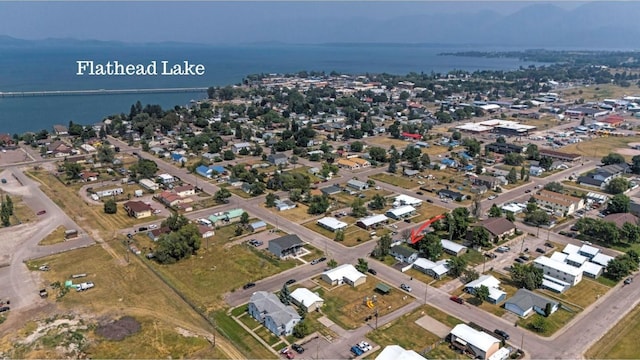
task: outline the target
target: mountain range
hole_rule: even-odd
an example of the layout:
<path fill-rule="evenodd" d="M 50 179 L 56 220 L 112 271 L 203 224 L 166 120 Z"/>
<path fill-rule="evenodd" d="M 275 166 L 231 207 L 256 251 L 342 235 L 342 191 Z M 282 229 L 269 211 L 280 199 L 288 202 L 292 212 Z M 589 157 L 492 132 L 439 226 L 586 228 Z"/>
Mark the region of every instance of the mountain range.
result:
<path fill-rule="evenodd" d="M 295 17 L 283 11 L 275 11 L 263 16 L 246 16 L 249 20 L 239 22 L 235 19 L 224 19 L 205 25 L 211 36 L 185 38 L 185 42 L 216 44 L 259 44 L 282 43 L 289 44 L 366 43 L 448 44 L 471 47 L 476 46 L 565 49 L 618 49 L 631 50 L 640 49 L 640 27 L 638 21 L 640 2 L 630 1 L 592 1 L 570 8 L 551 3 L 533 3 L 509 14 L 499 10 L 500 2 L 489 3 L 484 9 L 465 8 L 461 2 L 456 11 L 444 11 L 435 5 L 430 7 L 429 2 L 415 2 L 415 10 L 398 15 L 398 10 L 387 17 L 373 15 L 372 11 L 358 13 L 356 7 L 338 2 L 321 4 L 326 7 L 335 7 L 335 14 L 313 11 L 315 4 L 308 5 L 309 11 L 305 11 L 306 5 L 300 2 L 275 4 L 273 9 L 282 9 L 286 6 L 294 9 Z M 104 41 L 71 39 L 21 40 L 6 36 L 0 36 L 0 46 L 37 46 L 66 44 L 87 46 L 108 44 Z M 384 11 L 385 6 L 395 6 L 392 2 L 373 2 L 365 5 Z M 198 24 L 186 24 L 186 32 L 190 31 L 189 26 L 196 28 Z M 402 3 L 404 7 L 411 8 L 413 3 Z M 127 40 L 111 43 L 120 46 Z M 176 45 L 173 38 L 169 44 Z"/>

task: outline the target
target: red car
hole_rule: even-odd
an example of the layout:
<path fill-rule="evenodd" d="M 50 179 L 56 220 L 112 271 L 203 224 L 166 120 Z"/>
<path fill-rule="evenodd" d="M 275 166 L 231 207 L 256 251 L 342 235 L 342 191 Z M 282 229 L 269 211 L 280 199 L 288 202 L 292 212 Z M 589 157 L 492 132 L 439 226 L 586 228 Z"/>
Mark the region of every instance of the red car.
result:
<path fill-rule="evenodd" d="M 456 296 L 451 296 L 450 299 L 451 300 L 460 304 L 463 304 L 464 303 L 464 299 Z"/>
<path fill-rule="evenodd" d="M 38 212 L 37 211 L 37 215 L 44 215 L 46 212 L 46 210 L 42 210 Z"/>

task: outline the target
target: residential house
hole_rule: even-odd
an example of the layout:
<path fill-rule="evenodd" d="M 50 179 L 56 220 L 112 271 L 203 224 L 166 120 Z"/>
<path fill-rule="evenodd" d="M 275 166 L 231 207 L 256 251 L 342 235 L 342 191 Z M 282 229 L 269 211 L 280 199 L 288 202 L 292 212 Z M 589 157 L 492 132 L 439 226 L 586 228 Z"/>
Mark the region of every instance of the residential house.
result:
<path fill-rule="evenodd" d="M 80 173 L 80 177 L 83 181 L 88 182 L 97 181 L 99 174 L 100 173 L 87 171 L 83 171 Z"/>
<path fill-rule="evenodd" d="M 500 281 L 494 277 L 490 275 L 482 275 L 477 279 L 466 284 L 464 290 L 470 294 L 475 295 L 477 289 L 483 286 L 487 287 L 489 291 L 489 295 L 487 299 L 490 303 L 494 304 L 498 304 L 506 299 L 506 292 L 499 289 Z"/>
<path fill-rule="evenodd" d="M 320 226 L 333 232 L 346 228 L 348 225 L 347 223 L 340 221 L 333 217 L 325 217 L 318 220 L 317 223 Z"/>
<path fill-rule="evenodd" d="M 450 168 L 455 168 L 458 166 L 458 162 L 455 160 L 451 158 L 445 158 L 441 160 L 440 163 Z"/>
<path fill-rule="evenodd" d="M 388 345 L 378 354 L 375 360 L 427 360 L 425 358 L 413 350 L 407 350 L 398 345 Z"/>
<path fill-rule="evenodd" d="M 277 257 L 282 258 L 289 256 L 297 256 L 304 245 L 304 242 L 295 234 L 290 234 L 269 241 L 268 246 L 268 250 Z"/>
<path fill-rule="evenodd" d="M 500 180 L 493 176 L 481 175 L 477 175 L 479 176 L 471 177 L 472 184 L 475 185 L 480 186 L 484 185 L 485 186 L 489 189 L 494 190 L 500 185 Z"/>
<path fill-rule="evenodd" d="M 340 187 L 333 185 L 323 188 L 320 189 L 321 193 L 328 196 L 337 194 L 341 192 L 342 190 Z"/>
<path fill-rule="evenodd" d="M 189 196 L 192 196 L 196 194 L 196 190 L 194 186 L 189 184 L 181 186 L 178 186 L 174 188 L 175 193 L 182 198 Z"/>
<path fill-rule="evenodd" d="M 448 198 L 457 201 L 459 198 L 462 202 L 466 197 L 465 195 L 459 192 L 454 191 L 447 189 L 442 189 L 438 191 L 438 195 L 442 198 Z"/>
<path fill-rule="evenodd" d="M 195 170 L 197 174 L 206 178 L 210 179 L 213 177 L 214 171 L 210 167 L 203 165 L 199 165 Z"/>
<path fill-rule="evenodd" d="M 536 176 L 537 177 L 541 176 L 544 172 L 544 170 L 542 167 L 538 166 L 531 166 L 529 170 L 529 174 L 532 176 Z"/>
<path fill-rule="evenodd" d="M 290 294 L 291 300 L 294 304 L 298 306 L 302 309 L 307 313 L 321 308 L 324 304 L 324 300 L 319 296 L 315 293 L 306 288 L 297 288 Z"/>
<path fill-rule="evenodd" d="M 290 200 L 289 199 L 285 199 L 283 200 L 276 200 L 275 202 L 275 206 L 278 210 L 279 211 L 284 211 L 296 208 L 296 204 Z"/>
<path fill-rule="evenodd" d="M 187 158 L 181 154 L 175 152 L 171 154 L 171 157 L 172 161 L 182 164 L 187 162 Z"/>
<path fill-rule="evenodd" d="M 281 153 L 275 153 L 277 154 L 272 154 L 268 155 L 267 160 L 270 163 L 276 166 L 282 165 L 286 165 L 288 161 L 288 157 L 285 154 Z"/>
<path fill-rule="evenodd" d="M 448 253 L 448 254 L 456 256 L 459 256 L 466 252 L 467 248 L 468 247 L 464 246 L 452 241 L 444 239 L 441 239 L 441 244 L 444 252 Z"/>
<path fill-rule="evenodd" d="M 244 212 L 246 212 L 241 208 L 236 208 L 238 209 L 234 209 L 224 212 L 215 213 L 214 215 L 209 216 L 208 220 L 215 224 L 217 222 L 221 221 L 225 223 L 228 223 L 234 220 L 239 220 Z"/>
<path fill-rule="evenodd" d="M 355 287 L 362 284 L 366 282 L 366 275 L 356 270 L 354 266 L 350 264 L 344 264 L 334 268 L 326 271 L 322 273 L 322 279 L 328 283 L 332 285 L 341 285 L 345 283 Z"/>
<path fill-rule="evenodd" d="M 515 224 L 505 218 L 501 217 L 495 217 L 493 218 L 489 218 L 480 222 L 480 226 L 486 229 L 490 234 L 492 239 L 495 241 L 499 239 L 504 239 L 515 234 L 516 228 Z"/>
<path fill-rule="evenodd" d="M 238 154 L 240 151 L 244 149 L 251 150 L 251 144 L 246 142 L 242 142 L 240 143 L 236 143 L 232 145 L 231 149 L 234 154 Z"/>
<path fill-rule="evenodd" d="M 172 231 L 171 230 L 168 226 L 164 226 L 147 232 L 147 234 L 152 241 L 158 241 L 162 235 L 168 234 Z"/>
<path fill-rule="evenodd" d="M 416 140 L 420 140 L 422 139 L 422 135 L 418 134 L 414 134 L 406 132 L 402 132 L 401 134 L 401 138 L 405 139 Z"/>
<path fill-rule="evenodd" d="M 447 274 L 449 269 L 447 264 L 447 260 L 440 260 L 436 262 L 423 258 L 417 258 L 413 263 L 413 267 L 417 270 L 422 272 L 436 279 L 439 279 Z"/>
<path fill-rule="evenodd" d="M 395 208 L 391 209 L 386 212 L 386 216 L 387 216 L 396 220 L 400 220 L 400 219 L 412 216 L 416 213 L 416 209 L 413 206 L 409 205 L 405 205 Z"/>
<path fill-rule="evenodd" d="M 64 136 L 70 134 L 68 133 L 68 129 L 66 126 L 57 124 L 55 125 L 53 125 L 53 130 L 55 135 L 60 136 Z"/>
<path fill-rule="evenodd" d="M 450 340 L 452 345 L 457 348 L 466 353 L 470 353 L 474 359 L 488 359 L 499 350 L 501 341 L 485 332 L 476 330 L 465 324 L 458 324 L 450 331 Z"/>
<path fill-rule="evenodd" d="M 545 190 L 541 190 L 538 194 L 533 195 L 533 197 L 538 205 L 538 206 L 550 209 L 555 212 L 559 212 L 563 214 L 563 216 L 570 215 L 584 207 L 584 199 Z"/>
<path fill-rule="evenodd" d="M 215 232 L 213 228 L 208 226 L 202 225 L 198 225 L 198 229 L 200 236 L 204 239 L 211 237 L 215 235 Z"/>
<path fill-rule="evenodd" d="M 186 200 L 184 199 L 178 195 L 170 191 L 164 191 L 154 197 L 163 204 L 170 207 L 175 206 L 184 202 Z"/>
<path fill-rule="evenodd" d="M 355 158 L 350 158 L 349 160 L 357 164 L 362 168 L 370 167 L 371 165 L 371 163 L 367 160 L 363 159 L 359 157 L 353 157 Z"/>
<path fill-rule="evenodd" d="M 637 225 L 639 218 L 634 215 L 630 213 L 617 213 L 613 214 L 610 214 L 604 217 L 602 220 L 608 222 L 613 222 L 618 229 L 623 229 L 622 228 L 625 223 L 629 223 L 633 225 Z"/>
<path fill-rule="evenodd" d="M 346 187 L 353 189 L 357 191 L 363 191 L 367 189 L 368 189 L 369 185 L 365 182 L 360 181 L 358 180 L 352 179 L 347 182 Z"/>
<path fill-rule="evenodd" d="M 152 214 L 152 206 L 141 201 L 129 201 L 123 204 L 125 210 L 128 214 L 130 216 L 137 218 L 137 219 L 142 218 L 150 217 Z"/>
<path fill-rule="evenodd" d="M 165 185 L 173 184 L 176 180 L 173 176 L 167 173 L 162 173 L 164 174 L 160 174 L 157 176 L 157 180 L 161 183 Z"/>
<path fill-rule="evenodd" d="M 252 294 L 248 304 L 248 311 L 251 316 L 266 327 L 270 331 L 277 336 L 287 336 L 292 334 L 294 326 L 301 321 L 301 317 L 293 307 L 282 304 L 278 297 L 271 293 L 263 291 L 259 291 Z"/>
<path fill-rule="evenodd" d="M 257 221 L 250 223 L 249 226 L 250 227 L 252 232 L 260 231 L 263 230 L 267 229 L 267 223 L 263 221 Z"/>
<path fill-rule="evenodd" d="M 47 146 L 47 155 L 51 155 L 55 157 L 62 157 L 66 156 L 71 155 L 74 153 L 73 147 L 61 141 L 55 141 Z"/>
<path fill-rule="evenodd" d="M 356 224 L 358 226 L 364 229 L 368 230 L 373 228 L 377 228 L 379 226 L 388 222 L 389 218 L 386 216 L 382 214 L 375 214 L 373 215 L 359 219 Z"/>
<path fill-rule="evenodd" d="M 630 168 L 628 164 L 612 164 L 610 165 L 603 166 L 590 173 L 585 176 L 580 176 L 577 180 L 579 184 L 597 187 L 603 190 L 609 182 L 613 179 L 621 176 L 626 173 L 630 172 Z"/>
<path fill-rule="evenodd" d="M 139 181 L 139 185 L 145 189 L 149 191 L 155 191 L 159 189 L 159 185 L 149 179 L 142 179 L 140 180 Z"/>
<path fill-rule="evenodd" d="M 526 317 L 534 312 L 544 316 L 551 314 L 558 310 L 560 306 L 558 302 L 538 294 L 526 289 L 519 289 L 514 295 L 505 302 L 504 307 L 507 310 L 512 312 L 521 317 Z"/>
<path fill-rule="evenodd" d="M 394 207 L 398 207 L 406 205 L 409 205 L 415 207 L 419 207 L 423 202 L 423 200 L 416 198 L 403 194 L 396 196 L 393 205 Z"/>
<path fill-rule="evenodd" d="M 483 194 L 487 193 L 489 189 L 484 185 L 479 185 L 481 186 L 473 186 L 470 190 L 471 193 L 476 194 Z"/>
<path fill-rule="evenodd" d="M 353 170 L 360 168 L 360 165 L 355 162 L 351 161 L 352 160 L 344 159 L 341 158 L 337 160 L 336 164 L 341 168 L 347 168 Z"/>
<path fill-rule="evenodd" d="M 415 249 L 402 245 L 396 245 L 390 248 L 390 255 L 394 257 L 397 261 L 405 263 L 411 264 L 417 260 L 419 253 Z"/>

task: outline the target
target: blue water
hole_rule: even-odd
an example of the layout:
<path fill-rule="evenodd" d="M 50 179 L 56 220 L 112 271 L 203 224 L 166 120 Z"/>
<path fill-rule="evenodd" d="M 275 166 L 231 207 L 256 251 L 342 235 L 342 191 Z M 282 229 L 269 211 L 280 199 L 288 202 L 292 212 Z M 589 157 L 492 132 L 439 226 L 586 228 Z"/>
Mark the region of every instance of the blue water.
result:
<path fill-rule="evenodd" d="M 400 45 L 282 45 L 228 46 L 164 45 L 157 44 L 134 47 L 129 45 L 57 46 L 35 48 L 31 47 L 0 47 L 0 92 L 17 91 L 151 88 L 224 86 L 241 82 L 244 76 L 256 73 L 284 73 L 305 70 L 356 74 L 385 72 L 395 74 L 405 74 L 409 72 L 444 73 L 454 69 L 467 70 L 508 70 L 532 64 L 513 59 L 501 59 L 437 56 L 438 53 L 468 50 L 495 50 L 489 49 Z M 174 94 L 145 94 L 35 97 L 29 98 L 0 98 L 0 133 L 19 133 L 51 128 L 55 124 L 66 124 L 70 121 L 85 124 L 95 123 L 110 115 L 123 112 L 128 114 L 130 106 L 138 100 L 143 103 L 160 104 L 164 109 L 206 97 L 206 93 L 178 93 Z M 96 63 L 117 60 L 122 63 L 148 63 L 153 60 L 177 63 L 184 61 L 203 64 L 206 68 L 206 75 L 182 77 L 154 76 L 77 76 L 76 60 L 92 60 Z"/>

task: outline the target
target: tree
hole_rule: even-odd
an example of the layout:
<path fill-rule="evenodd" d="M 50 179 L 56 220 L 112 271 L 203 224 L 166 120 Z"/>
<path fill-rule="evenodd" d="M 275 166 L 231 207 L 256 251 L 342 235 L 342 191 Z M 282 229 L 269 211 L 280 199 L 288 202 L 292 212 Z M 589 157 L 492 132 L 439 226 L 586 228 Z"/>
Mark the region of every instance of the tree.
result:
<path fill-rule="evenodd" d="M 453 257 L 448 260 L 447 261 L 447 265 L 449 269 L 449 273 L 453 278 L 457 278 L 458 277 L 463 273 L 466 268 L 467 264 L 465 260 L 461 257 Z"/>
<path fill-rule="evenodd" d="M 496 139 L 496 143 L 503 144 L 507 143 L 506 142 L 506 138 L 504 136 L 500 136 Z"/>
<path fill-rule="evenodd" d="M 543 333 L 547 331 L 548 327 L 548 322 L 545 317 L 543 317 L 539 315 L 535 316 L 532 322 L 530 322 L 528 326 L 534 331 L 538 333 Z"/>
<path fill-rule="evenodd" d="M 469 212 L 467 208 L 462 207 L 458 207 L 451 212 L 447 218 L 447 221 L 452 238 L 459 239 L 465 237 L 467 229 L 469 222 Z"/>
<path fill-rule="evenodd" d="M 369 149 L 369 154 L 372 160 L 376 161 L 377 162 L 385 162 L 387 157 L 387 152 L 384 148 L 378 147 L 372 147 L 370 148 Z"/>
<path fill-rule="evenodd" d="M 69 163 L 64 163 L 63 167 L 66 175 L 68 179 L 76 179 L 80 177 L 80 173 L 82 172 L 82 167 L 80 164 L 72 162 L 67 162 Z"/>
<path fill-rule="evenodd" d="M 531 264 L 524 265 L 516 263 L 510 269 L 511 278 L 519 287 L 523 287 L 529 290 L 533 290 L 538 288 L 541 286 L 544 274 L 542 269 L 537 268 Z"/>
<path fill-rule="evenodd" d="M 0 218 L 2 222 L 3 226 L 7 227 L 10 226 L 10 215 L 6 202 L 2 202 L 2 204 L 0 210 Z"/>
<path fill-rule="evenodd" d="M 616 194 L 610 199 L 608 203 L 607 210 L 610 214 L 619 213 L 628 213 L 630 210 L 630 201 L 629 197 L 623 194 Z"/>
<path fill-rule="evenodd" d="M 279 298 L 281 302 L 285 305 L 290 305 L 290 292 L 288 287 L 286 283 L 284 283 L 282 288 L 279 294 Z"/>
<path fill-rule="evenodd" d="M 392 239 L 390 235 L 389 234 L 385 234 L 378 239 L 377 244 L 373 251 L 373 256 L 379 259 L 383 258 L 387 255 L 389 254 L 390 249 L 392 241 Z"/>
<path fill-rule="evenodd" d="M 309 206 L 307 210 L 308 214 L 322 214 L 326 212 L 330 206 L 329 199 L 326 195 L 314 195 L 310 200 Z"/>
<path fill-rule="evenodd" d="M 494 203 L 491 207 L 489 211 L 489 217 L 501 217 L 502 215 L 502 210 Z"/>
<path fill-rule="evenodd" d="M 154 258 L 159 262 L 165 264 L 174 263 L 188 256 L 195 254 L 200 247 L 200 235 L 197 226 L 194 224 L 186 224 L 179 229 L 163 236 L 158 241 L 158 245 L 154 251 Z"/>
<path fill-rule="evenodd" d="M 524 221 L 530 223 L 536 226 L 545 225 L 549 224 L 550 220 L 550 218 L 546 211 L 540 210 L 535 210 L 531 212 L 526 213 Z"/>
<path fill-rule="evenodd" d="M 336 268 L 338 265 L 336 260 L 335 259 L 331 259 L 327 262 L 327 266 L 330 268 Z"/>
<path fill-rule="evenodd" d="M 14 206 L 11 198 L 7 193 L 5 196 L 5 203 L 10 216 L 13 216 L 14 214 Z"/>
<path fill-rule="evenodd" d="M 528 144 L 527 147 L 526 154 L 528 159 L 532 160 L 536 160 L 539 159 L 539 152 L 538 148 L 536 144 Z"/>
<path fill-rule="evenodd" d="M 356 269 L 357 270 L 362 273 L 366 273 L 367 272 L 369 268 L 368 263 L 365 259 L 361 258 L 358 258 L 357 260 L 358 262 L 355 267 Z"/>
<path fill-rule="evenodd" d="M 462 276 L 462 279 L 465 284 L 466 284 L 478 279 L 479 277 L 479 273 L 473 269 L 469 269 L 465 270 Z"/>
<path fill-rule="evenodd" d="M 243 212 L 240 218 L 240 224 L 241 224 L 246 226 L 249 222 L 249 214 L 247 212 Z"/>
<path fill-rule="evenodd" d="M 436 234 L 430 233 L 425 235 L 423 239 L 418 243 L 418 248 L 423 256 L 430 260 L 435 261 L 439 259 L 443 252 L 442 244 L 440 238 Z"/>
<path fill-rule="evenodd" d="M 478 219 L 482 216 L 482 210 L 481 199 L 480 195 L 475 195 L 473 199 L 472 203 L 470 207 L 470 211 L 472 216 Z"/>
<path fill-rule="evenodd" d="M 141 178 L 153 178 L 158 170 L 158 166 L 154 161 L 140 158 L 137 163 L 133 164 L 129 169 L 130 170 Z"/>
<path fill-rule="evenodd" d="M 376 194 L 369 203 L 368 205 L 370 209 L 375 210 L 379 210 L 384 208 L 386 204 L 386 200 L 385 197 L 380 194 Z"/>
<path fill-rule="evenodd" d="M 269 208 L 274 207 L 275 205 L 276 195 L 273 193 L 271 192 L 267 194 L 265 198 L 265 206 Z"/>
<path fill-rule="evenodd" d="M 350 144 L 350 151 L 357 152 L 362 152 L 362 151 L 364 147 L 364 143 L 359 141 L 355 141 Z"/>
<path fill-rule="evenodd" d="M 632 161 L 631 170 L 634 174 L 640 174 L 640 155 L 637 155 L 632 157 Z"/>
<path fill-rule="evenodd" d="M 297 164 L 299 160 L 298 156 L 294 155 L 293 155 L 289 158 L 289 162 L 294 165 L 294 169 L 296 164 Z"/>
<path fill-rule="evenodd" d="M 181 214 L 174 214 L 165 219 L 161 224 L 162 227 L 167 226 L 172 231 L 177 231 L 188 224 L 190 220 L 183 215 Z"/>
<path fill-rule="evenodd" d="M 227 161 L 229 160 L 233 160 L 235 159 L 235 155 L 232 150 L 227 150 L 223 152 L 223 160 Z"/>
<path fill-rule="evenodd" d="M 480 154 L 481 150 L 481 145 L 479 141 L 473 138 L 465 138 L 464 142 L 463 140 L 463 145 L 467 148 L 467 152 L 470 156 L 474 157 L 479 154 Z"/>
<path fill-rule="evenodd" d="M 550 191 L 562 194 L 564 190 L 564 187 L 561 183 L 557 182 L 551 182 L 544 185 L 544 189 Z"/>
<path fill-rule="evenodd" d="M 484 227 L 480 226 L 477 226 L 473 228 L 472 233 L 472 237 L 471 241 L 473 245 L 476 245 L 482 247 L 486 247 L 490 246 L 490 233 Z"/>
<path fill-rule="evenodd" d="M 526 171 L 524 167 L 525 166 L 521 167 L 520 172 L 520 180 L 524 180 L 525 179 Z"/>
<path fill-rule="evenodd" d="M 606 190 L 611 194 L 620 194 L 627 190 L 629 187 L 629 181 L 626 179 L 622 177 L 618 177 L 613 179 L 606 185 Z"/>
<path fill-rule="evenodd" d="M 517 182 L 517 174 L 515 168 L 516 167 L 512 167 L 508 174 L 507 174 L 506 178 L 510 185 L 511 184 L 516 184 Z"/>
<path fill-rule="evenodd" d="M 351 213 L 354 217 L 361 217 L 365 216 L 367 212 L 366 208 L 362 199 L 358 198 L 357 198 L 352 202 L 351 207 L 352 210 Z"/>
<path fill-rule="evenodd" d="M 622 227 L 620 231 L 621 236 L 626 240 L 626 242 L 631 244 L 640 242 L 640 227 L 634 224 L 628 223 L 630 222 L 625 222 Z"/>
<path fill-rule="evenodd" d="M 116 214 L 117 212 L 117 203 L 112 199 L 108 199 L 104 204 L 104 210 L 103 208 L 104 213 L 109 214 Z"/>
<path fill-rule="evenodd" d="M 509 153 L 505 155 L 503 160 L 505 164 L 513 166 L 520 166 L 524 162 L 524 158 L 520 154 L 514 153 Z"/>
<path fill-rule="evenodd" d="M 309 334 L 309 329 L 307 325 L 305 320 L 302 320 L 295 325 L 292 331 L 292 334 L 297 338 L 301 339 L 305 337 Z"/>
<path fill-rule="evenodd" d="M 214 195 L 215 200 L 220 203 L 225 203 L 229 201 L 227 199 L 231 197 L 231 194 L 229 190 L 225 188 L 220 188 Z"/>
<path fill-rule="evenodd" d="M 616 153 L 609 153 L 609 154 L 602 158 L 601 162 L 605 165 L 618 164 L 624 164 L 626 161 L 624 157 L 620 154 Z"/>
<path fill-rule="evenodd" d="M 392 157 L 389 162 L 388 169 L 387 171 L 390 173 L 396 173 L 397 169 L 397 160 L 393 157 Z"/>
<path fill-rule="evenodd" d="M 481 287 L 475 288 L 475 297 L 481 301 L 484 301 L 488 299 L 489 295 L 489 289 L 487 286 L 483 285 L 479 286 Z"/>
<path fill-rule="evenodd" d="M 506 219 L 511 222 L 515 222 L 516 219 L 514 213 L 512 212 L 506 212 Z"/>
<path fill-rule="evenodd" d="M 344 241 L 344 231 L 342 230 L 338 230 L 335 232 L 334 239 L 336 241 L 340 241 L 338 242 Z"/>

